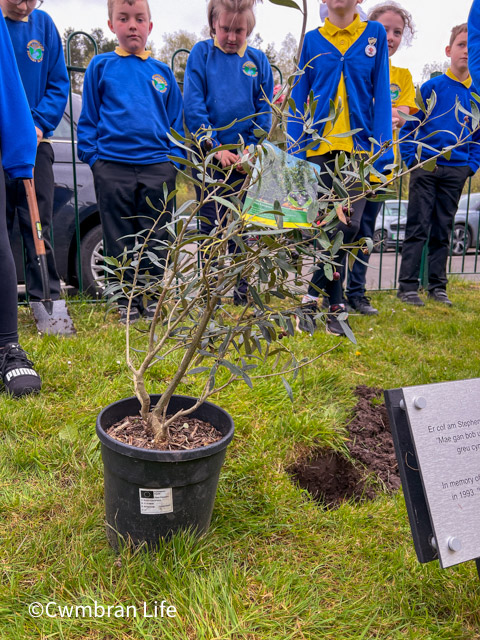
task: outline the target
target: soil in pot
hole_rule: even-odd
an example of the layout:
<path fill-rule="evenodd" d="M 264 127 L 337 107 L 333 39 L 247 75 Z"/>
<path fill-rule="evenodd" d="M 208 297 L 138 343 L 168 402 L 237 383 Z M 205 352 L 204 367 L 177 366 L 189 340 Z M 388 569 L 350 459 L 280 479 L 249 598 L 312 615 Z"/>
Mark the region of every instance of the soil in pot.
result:
<path fill-rule="evenodd" d="M 168 451 L 194 449 L 207 446 L 221 439 L 223 434 L 209 423 L 199 419 L 186 416 L 174 421 L 168 428 L 168 440 L 162 448 Z M 150 432 L 145 422 L 140 415 L 126 417 L 108 428 L 105 432 L 112 438 L 131 446 L 147 449 L 156 449 L 153 436 Z"/>
<path fill-rule="evenodd" d="M 339 453 L 317 447 L 309 452 L 287 470 L 300 487 L 310 492 L 313 498 L 326 508 L 336 508 L 346 500 L 361 501 L 375 498 L 379 491 L 395 492 L 400 486 L 400 478 L 386 408 L 382 400 L 383 393 L 381 389 L 358 385 L 355 391 L 358 401 L 353 410 L 353 417 L 346 426 L 348 433 L 347 446 L 351 460 Z"/>

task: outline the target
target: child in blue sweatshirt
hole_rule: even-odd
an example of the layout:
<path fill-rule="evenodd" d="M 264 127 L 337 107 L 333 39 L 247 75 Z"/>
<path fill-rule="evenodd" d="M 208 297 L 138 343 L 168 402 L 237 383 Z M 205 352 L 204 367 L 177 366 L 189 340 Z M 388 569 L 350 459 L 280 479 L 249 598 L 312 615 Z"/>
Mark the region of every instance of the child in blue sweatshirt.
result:
<path fill-rule="evenodd" d="M 54 155 L 52 146 L 48 141 L 61 119 L 67 102 L 69 83 L 61 40 L 57 30 L 49 15 L 35 8 L 38 0 L 28 0 L 19 4 L 6 0 L 0 0 L 0 4 L 13 46 L 18 67 L 34 122 L 38 145 L 35 163 L 34 182 L 45 242 L 51 299 L 58 300 L 61 292 L 60 282 L 50 241 L 50 227 L 52 222 L 54 195 L 54 180 L 53 169 Z M 26 253 L 26 288 L 31 300 L 41 300 L 43 296 L 42 281 L 35 250 L 24 187 L 22 183 L 6 178 L 7 202 L 7 221 L 10 235 L 17 215 Z"/>
<path fill-rule="evenodd" d="M 402 157 L 408 167 L 413 167 L 418 161 L 417 154 L 418 144 L 426 142 L 421 151 L 421 162 L 432 158 L 460 138 L 464 142 L 452 150 L 450 155 L 438 157 L 434 171 L 417 168 L 411 173 L 405 237 L 402 249 L 402 258 L 397 296 L 405 303 L 424 307 L 424 302 L 418 293 L 422 251 L 428 237 L 428 297 L 447 306 L 452 304 L 446 292 L 447 281 L 446 268 L 449 246 L 449 236 L 457 207 L 466 179 L 478 170 L 480 163 L 480 135 L 478 130 L 472 133 L 471 124 L 461 112 L 456 113 L 456 100 L 468 110 L 475 91 L 469 74 L 467 47 L 467 23 L 453 27 L 446 54 L 451 60 L 450 68 L 445 74 L 431 79 L 422 85 L 421 92 L 424 102 L 435 92 L 437 101 L 431 114 L 426 119 L 422 111 L 419 116 L 421 123 L 410 121 L 405 124 L 400 133 Z"/>
<path fill-rule="evenodd" d="M 237 120 L 234 125 L 224 130 L 212 132 L 211 145 L 238 144 L 243 142 L 245 146 L 258 144 L 258 138 L 254 135 L 255 128 L 268 132 L 271 124 L 271 111 L 269 103 L 273 97 L 273 77 L 267 57 L 263 52 L 247 45 L 246 40 L 255 27 L 254 0 L 210 0 L 207 11 L 210 30 L 212 38 L 198 43 L 194 46 L 188 58 L 184 83 L 185 119 L 187 127 L 192 134 L 200 134 L 208 128 L 214 129 L 224 127 Z M 227 185 L 223 197 L 232 196 L 245 179 L 244 173 L 234 168 L 227 176 L 225 171 L 239 164 L 241 159 L 235 151 L 223 150 L 214 155 L 219 170 L 212 170 L 214 181 L 225 180 Z M 200 212 L 201 233 L 209 234 L 215 222 L 221 224 L 226 214 L 226 209 L 212 201 L 205 203 Z M 246 304 L 247 283 L 241 280 L 234 292 L 234 304 Z M 200 198 L 200 188 L 196 187 L 197 198 Z M 233 242 L 230 251 L 236 252 Z"/>
<path fill-rule="evenodd" d="M 112 52 L 93 57 L 85 75 L 82 110 L 78 125 L 78 157 L 92 168 L 105 241 L 105 255 L 120 258 L 125 248 L 132 250 L 136 241 L 132 235 L 151 228 L 157 219 L 156 228 L 151 237 L 150 249 L 156 252 L 159 259 L 156 264 L 145 259 L 144 267 L 155 277 L 162 277 L 164 268 L 165 246 L 169 236 L 165 226 L 171 219 L 171 202 L 164 203 L 164 184 L 169 192 L 175 189 L 176 168 L 167 156 L 181 157 L 182 151 L 166 136 L 170 129 L 183 133 L 183 103 L 181 94 L 173 74 L 167 65 L 150 57 L 150 53 L 144 49 L 152 27 L 150 10 L 147 0 L 108 0 L 109 26 L 118 38 L 119 46 Z M 130 322 L 137 320 L 142 313 L 149 318 L 153 315 L 153 305 L 143 309 L 142 300 L 137 299 L 130 313 Z M 127 323 L 127 299 L 119 299 L 120 322 Z M 163 213 L 157 221 L 159 214 L 148 205 L 147 198 Z"/>
<path fill-rule="evenodd" d="M 37 146 L 34 123 L 18 71 L 10 38 L 3 17 L 0 15 L 0 50 L 2 62 L 0 66 L 0 220 L 0 298 L 1 302 L 0 319 L 0 374 L 6 391 L 15 396 L 20 396 L 40 390 L 41 384 L 40 378 L 26 354 L 18 343 L 17 296 L 17 282 L 15 266 L 7 234 L 4 170 L 12 180 L 32 178 Z"/>
<path fill-rule="evenodd" d="M 332 188 L 332 180 L 327 169 L 334 170 L 336 157 L 343 152 L 348 155 L 376 153 L 384 143 L 392 143 L 392 109 L 389 86 L 388 50 L 385 29 L 379 23 L 362 21 L 356 11 L 362 0 L 323 0 L 321 15 L 327 14 L 324 26 L 306 33 L 299 66 L 303 72 L 292 92 L 297 114 L 291 114 L 288 125 L 288 133 L 291 144 L 290 151 L 318 165 L 322 181 L 327 189 Z M 321 262 L 313 275 L 300 316 L 297 328 L 311 332 L 315 329 L 318 296 L 324 294 L 330 309 L 326 317 L 327 332 L 341 336 L 346 335 L 345 326 L 348 322 L 343 298 L 341 278 L 330 280 L 326 275 Z M 342 230 L 345 244 L 355 240 L 358 233 L 366 201 L 363 197 L 353 204 L 347 225 L 340 221 L 331 236 Z M 317 102 L 312 129 L 325 139 L 312 147 L 314 140 L 311 133 L 304 133 L 303 111 L 311 92 Z M 374 167 L 382 173 L 386 166 L 393 163 L 393 152 L 390 148 L 375 161 Z M 330 102 L 334 102 L 340 117 L 333 123 L 324 121 L 329 116 Z M 352 197 L 358 196 L 358 183 L 347 186 Z M 335 260 L 342 264 L 345 260 L 345 251 L 340 251 Z M 349 136 L 345 134 L 353 130 L 357 131 Z M 371 138 L 378 143 L 372 145 Z"/>

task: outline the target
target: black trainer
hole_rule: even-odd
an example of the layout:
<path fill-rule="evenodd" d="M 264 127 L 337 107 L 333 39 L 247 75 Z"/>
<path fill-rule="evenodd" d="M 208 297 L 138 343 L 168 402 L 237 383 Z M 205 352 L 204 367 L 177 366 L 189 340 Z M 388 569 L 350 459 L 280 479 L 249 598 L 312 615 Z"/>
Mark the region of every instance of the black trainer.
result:
<path fill-rule="evenodd" d="M 150 303 L 143 311 L 143 317 L 148 320 L 152 320 L 154 316 L 157 305 L 157 303 Z"/>
<path fill-rule="evenodd" d="M 313 335 L 316 328 L 316 322 L 315 317 L 318 312 L 317 302 L 313 300 L 308 302 L 302 303 L 302 305 L 295 310 L 296 320 L 296 326 L 298 331 L 307 332 Z"/>
<path fill-rule="evenodd" d="M 330 305 L 328 314 L 326 314 L 326 330 L 328 334 L 344 337 L 350 337 L 352 340 L 353 334 L 348 321 L 348 315 L 346 312 L 346 308 L 344 304 Z M 350 336 L 347 336 L 347 331 L 349 332 Z"/>
<path fill-rule="evenodd" d="M 39 392 L 41 388 L 41 381 L 40 377 L 33 367 L 33 363 L 28 359 L 27 355 L 18 343 L 8 343 L 0 353 L 0 370 L 5 390 L 12 395 L 16 397 Z"/>
<path fill-rule="evenodd" d="M 452 307 L 453 302 L 449 299 L 445 289 L 436 288 L 428 292 L 428 298 L 444 304 Z"/>
<path fill-rule="evenodd" d="M 397 296 L 401 301 L 411 305 L 424 307 L 425 303 L 419 296 L 417 291 L 404 291 L 400 290 L 397 292 Z"/>
<path fill-rule="evenodd" d="M 119 322 L 123 325 L 127 325 L 127 321 L 129 320 L 129 324 L 132 324 L 140 320 L 140 312 L 137 307 L 133 307 L 130 309 L 130 313 L 128 316 L 128 308 L 124 306 L 118 306 L 119 318 Z"/>
<path fill-rule="evenodd" d="M 234 288 L 233 295 L 233 302 L 235 306 L 246 306 L 248 303 L 248 283 L 246 279 L 242 278 Z"/>
<path fill-rule="evenodd" d="M 233 302 L 235 306 L 246 306 L 248 303 L 248 298 L 246 294 L 241 292 L 237 291 L 237 289 L 234 289 L 233 298 Z"/>
<path fill-rule="evenodd" d="M 378 310 L 372 306 L 371 302 L 369 297 L 365 296 L 355 296 L 348 299 L 348 305 L 352 311 L 356 311 L 364 315 L 378 315 Z"/>

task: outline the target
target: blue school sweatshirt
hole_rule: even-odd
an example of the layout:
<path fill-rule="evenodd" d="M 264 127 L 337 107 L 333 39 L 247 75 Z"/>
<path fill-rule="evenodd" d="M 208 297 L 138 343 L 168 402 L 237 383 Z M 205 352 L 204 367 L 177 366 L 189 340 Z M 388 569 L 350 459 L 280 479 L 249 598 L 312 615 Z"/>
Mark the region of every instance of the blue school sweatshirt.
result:
<path fill-rule="evenodd" d="M 480 0 L 474 0 L 470 12 L 468 20 L 468 63 L 469 69 L 474 85 L 480 87 Z"/>
<path fill-rule="evenodd" d="M 369 21 L 364 31 L 344 55 L 316 29 L 307 33 L 303 44 L 299 66 L 304 72 L 291 93 L 296 105 L 297 116 L 303 112 L 311 91 L 318 102 L 312 127 L 321 135 L 326 125 L 320 121 L 329 115 L 330 101 L 334 102 L 341 76 L 343 71 L 347 94 L 351 129 L 361 129 L 352 136 L 356 151 L 374 152 L 379 150 L 379 145 L 371 145 L 370 136 L 380 144 L 392 142 L 392 126 L 388 52 L 385 29 L 379 22 Z M 303 136 L 303 122 L 290 118 L 288 124 L 288 135 L 295 141 L 300 141 L 299 145 L 293 145 L 290 150 L 304 160 L 307 153 L 301 149 L 313 139 L 309 135 Z M 376 170 L 383 171 L 385 166 L 394 162 L 393 150 L 389 147 L 374 164 Z"/>
<path fill-rule="evenodd" d="M 61 40 L 53 21 L 47 13 L 35 9 L 28 17 L 28 21 L 15 21 L 5 17 L 5 20 L 12 42 L 20 74 L 31 110 L 35 126 L 42 130 L 45 138 L 50 137 L 61 120 L 67 102 L 69 87 L 68 77 Z"/>
<path fill-rule="evenodd" d="M 172 72 L 167 65 L 150 57 L 143 59 L 134 55 L 122 56 L 113 51 L 95 56 L 90 62 L 85 75 L 82 106 L 77 132 L 79 158 L 91 166 L 99 159 L 122 163 L 144 165 L 168 162 L 168 156 L 185 157 L 185 152 L 168 139 L 167 134 L 171 128 L 183 135 L 183 103 L 181 94 Z"/>
<path fill-rule="evenodd" d="M 0 137 L 1 159 L 2 165 L 10 178 L 32 178 L 37 149 L 37 139 L 31 114 L 19 74 L 10 38 L 2 15 L 0 13 L 0 49 L 1 53 L 0 78 Z"/>
<path fill-rule="evenodd" d="M 184 81 L 185 123 L 189 131 L 194 133 L 203 127 L 222 127 L 240 119 L 258 114 L 255 118 L 236 123 L 231 127 L 223 131 L 213 132 L 212 139 L 215 145 L 237 143 L 242 136 L 245 145 L 258 143 L 258 139 L 254 134 L 254 130 L 260 128 L 268 132 L 271 125 L 271 110 L 265 95 L 271 102 L 273 95 L 273 79 L 270 64 L 265 54 L 260 50 L 247 46 L 243 55 L 225 53 L 211 39 L 195 44 L 188 58 Z"/>
<path fill-rule="evenodd" d="M 455 113 L 456 97 L 465 109 L 471 111 L 470 102 L 473 98 L 471 93 L 476 91 L 473 85 L 468 88 L 460 82 L 444 74 L 429 80 L 422 85 L 421 92 L 424 103 L 435 92 L 437 101 L 433 110 L 429 117 L 425 119 L 425 115 L 421 110 L 415 115 L 422 123 L 416 132 L 419 123 L 414 121 L 407 121 L 401 130 L 399 136 L 400 140 L 405 139 L 400 144 L 401 155 L 407 166 L 411 167 L 416 161 L 416 154 L 419 142 L 423 142 L 433 149 L 422 146 L 421 160 L 425 160 L 432 157 L 445 148 L 455 143 L 457 137 L 465 138 L 465 143 L 453 150 L 450 159 L 440 156 L 437 160 L 438 165 L 469 166 L 475 173 L 480 165 L 480 133 L 478 129 L 472 136 L 471 123 L 466 121 L 467 116 L 461 112 Z"/>

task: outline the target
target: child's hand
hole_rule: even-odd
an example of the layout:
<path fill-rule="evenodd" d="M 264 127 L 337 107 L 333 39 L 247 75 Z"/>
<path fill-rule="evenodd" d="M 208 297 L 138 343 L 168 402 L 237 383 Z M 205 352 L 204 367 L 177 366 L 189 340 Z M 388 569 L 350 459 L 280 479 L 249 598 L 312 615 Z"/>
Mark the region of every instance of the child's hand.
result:
<path fill-rule="evenodd" d="M 392 127 L 395 131 L 395 129 L 399 129 L 405 124 L 405 119 L 400 116 L 399 111 L 401 111 L 404 113 L 409 113 L 409 108 L 407 107 L 401 106 L 397 108 L 392 107 Z"/>
<path fill-rule="evenodd" d="M 240 159 L 238 155 L 228 150 L 224 150 L 216 153 L 215 157 L 220 163 L 223 168 L 236 164 Z"/>
<path fill-rule="evenodd" d="M 239 173 L 246 174 L 246 172 L 243 168 L 241 164 L 246 162 L 250 159 L 250 155 L 248 151 L 244 151 L 243 155 L 238 159 L 238 165 L 236 169 Z"/>
<path fill-rule="evenodd" d="M 37 147 L 43 138 L 43 131 L 37 127 L 35 127 L 37 139 Z"/>

